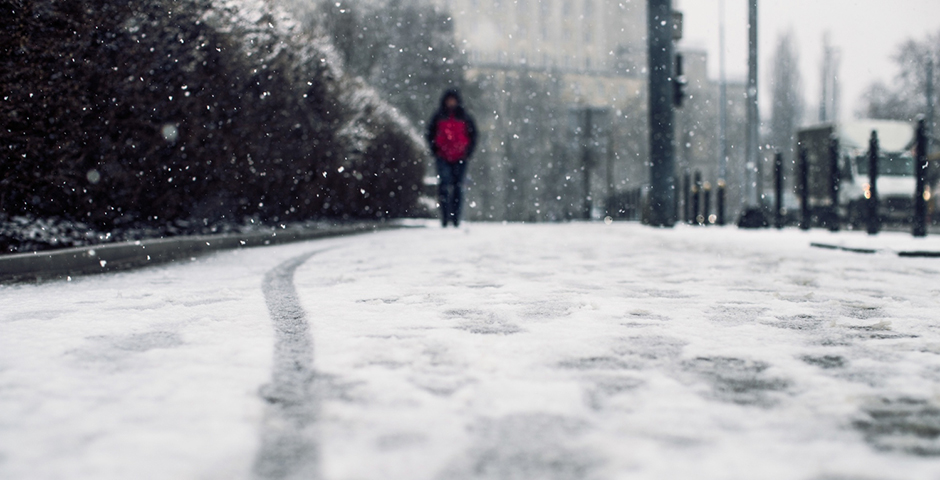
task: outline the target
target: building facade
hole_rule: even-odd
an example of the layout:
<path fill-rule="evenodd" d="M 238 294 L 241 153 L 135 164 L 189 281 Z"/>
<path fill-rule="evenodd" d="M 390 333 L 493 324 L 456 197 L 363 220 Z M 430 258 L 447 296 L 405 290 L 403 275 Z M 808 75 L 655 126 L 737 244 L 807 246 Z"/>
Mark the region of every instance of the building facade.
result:
<path fill-rule="evenodd" d="M 436 0 L 454 14 L 457 38 L 466 48 L 471 63 L 478 66 L 507 65 L 527 65 L 532 68 L 552 69 L 556 70 L 604 72 L 615 75 L 628 74 L 639 75 L 636 66 L 643 64 L 645 8 L 641 0 Z"/>
<path fill-rule="evenodd" d="M 646 2 L 639 0 L 433 0 L 452 14 L 456 40 L 468 61 L 467 79 L 482 89 L 484 110 L 477 109 L 482 135 L 481 147 L 471 167 L 468 218 L 487 220 L 545 221 L 604 216 L 607 199 L 644 188 L 649 180 L 646 45 Z M 700 170 L 705 181 L 718 185 L 718 84 L 707 77 L 705 51 L 685 50 L 688 99 L 676 116 L 677 177 Z M 743 148 L 739 148 L 735 125 L 743 125 L 743 102 L 735 96 L 743 86 L 733 83 L 729 88 L 729 177 L 736 175 L 739 162 L 743 166 Z M 729 178 L 729 207 L 736 206 L 735 178 Z"/>

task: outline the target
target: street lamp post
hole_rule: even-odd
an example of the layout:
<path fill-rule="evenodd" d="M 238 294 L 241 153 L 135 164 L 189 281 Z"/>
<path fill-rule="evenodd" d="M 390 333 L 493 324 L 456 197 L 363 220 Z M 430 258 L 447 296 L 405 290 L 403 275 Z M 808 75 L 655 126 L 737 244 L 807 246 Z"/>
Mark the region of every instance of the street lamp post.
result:
<path fill-rule="evenodd" d="M 650 225 L 664 227 L 672 227 L 675 221 L 675 193 L 674 100 L 673 13 L 671 0 L 648 0 L 647 6 L 648 26 L 649 104 L 650 186 Z"/>
<path fill-rule="evenodd" d="M 762 181 L 759 154 L 758 150 L 759 136 L 758 81 L 758 0 L 749 0 L 749 19 L 748 23 L 749 43 L 747 97 L 747 121 L 746 160 L 749 174 L 748 178 L 749 188 L 748 206 L 760 208 L 761 185 Z"/>
<path fill-rule="evenodd" d="M 717 225 L 725 225 L 725 194 L 727 174 L 727 159 L 728 155 L 727 142 L 727 83 L 725 67 L 725 32 L 724 9 L 724 0 L 719 0 L 719 57 L 720 79 L 719 106 L 719 171 L 717 199 Z"/>

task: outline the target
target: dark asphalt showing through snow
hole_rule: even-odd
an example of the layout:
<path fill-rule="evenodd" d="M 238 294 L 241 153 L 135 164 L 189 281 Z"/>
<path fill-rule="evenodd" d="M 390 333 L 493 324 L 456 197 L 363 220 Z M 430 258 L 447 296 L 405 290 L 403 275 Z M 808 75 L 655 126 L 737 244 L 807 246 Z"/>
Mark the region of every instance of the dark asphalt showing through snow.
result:
<path fill-rule="evenodd" d="M 319 451 L 314 425 L 318 414 L 318 402 L 314 391 L 313 346 L 308 323 L 293 282 L 295 270 L 321 250 L 306 253 L 289 259 L 267 273 L 263 282 L 263 292 L 275 332 L 275 343 L 272 382 L 261 388 L 261 394 L 267 403 L 261 435 L 261 448 L 255 460 L 254 468 L 256 477 L 260 479 L 321 478 Z"/>

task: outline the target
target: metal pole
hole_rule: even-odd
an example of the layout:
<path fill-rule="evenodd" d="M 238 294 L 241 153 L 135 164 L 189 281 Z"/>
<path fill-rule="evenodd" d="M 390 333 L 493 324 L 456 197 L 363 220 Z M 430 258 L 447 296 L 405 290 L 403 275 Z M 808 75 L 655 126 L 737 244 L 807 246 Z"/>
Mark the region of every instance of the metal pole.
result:
<path fill-rule="evenodd" d="M 727 162 L 728 158 L 727 147 L 727 83 L 725 65 L 725 30 L 724 7 L 724 0 L 719 0 L 719 65 L 720 71 L 719 126 L 719 189 L 723 190 L 725 181 L 727 177 Z M 724 219 L 723 208 L 719 207 L 718 220 L 719 225 L 724 225 Z"/>
<path fill-rule="evenodd" d="M 830 139 L 829 145 L 830 183 L 830 188 L 831 210 L 827 220 L 829 230 L 834 232 L 840 230 L 839 199 L 839 189 L 841 178 L 839 166 L 839 141 L 837 136 L 833 135 Z"/>
<path fill-rule="evenodd" d="M 673 85 L 673 41 L 672 0 L 648 0 L 647 5 L 648 27 L 649 97 L 650 187 L 650 226 L 673 226 L 675 216 L 673 211 L 675 191 L 674 179 L 675 167 Z"/>
<path fill-rule="evenodd" d="M 722 178 L 718 182 L 718 186 L 716 202 L 717 213 L 716 224 L 722 226 L 726 224 L 725 217 L 726 191 L 726 187 L 725 182 Z"/>
<path fill-rule="evenodd" d="M 702 175 L 700 171 L 696 171 L 694 175 L 694 182 L 692 192 L 692 220 L 693 224 L 702 224 L 700 213 L 702 182 Z"/>
<path fill-rule="evenodd" d="M 877 131 L 873 130 L 871 134 L 869 146 L 869 188 L 865 195 L 868 197 L 868 219 L 867 232 L 871 235 L 877 234 L 880 230 L 880 219 L 878 211 L 878 198 L 877 187 L 879 155 L 879 143 Z"/>
<path fill-rule="evenodd" d="M 775 227 L 779 229 L 783 228 L 783 177 L 783 157 L 782 153 L 778 151 L 775 155 L 774 162 L 774 194 L 775 192 L 774 223 Z"/>
<path fill-rule="evenodd" d="M 929 58 L 927 65 L 926 90 L 926 95 L 927 107 L 926 112 L 927 155 L 929 156 L 931 149 L 934 127 L 934 60 L 931 53 L 931 58 Z"/>
<path fill-rule="evenodd" d="M 926 193 L 928 160 L 927 159 L 927 142 L 926 121 L 924 117 L 920 117 L 917 122 L 916 143 L 916 160 L 915 165 L 916 187 L 914 200 L 913 237 L 923 237 L 927 235 L 926 216 L 927 212 Z"/>
<path fill-rule="evenodd" d="M 592 160 L 592 149 L 590 144 L 593 136 L 592 127 L 592 112 L 590 108 L 584 109 L 585 119 L 583 138 L 583 149 L 582 153 L 583 167 L 583 193 L 582 218 L 585 220 L 591 220 L 592 202 L 590 186 L 591 180 Z"/>
<path fill-rule="evenodd" d="M 673 201 L 674 201 L 672 210 L 674 213 L 673 223 L 677 223 L 681 222 L 680 213 L 679 215 L 680 201 L 680 196 L 677 190 L 673 196 Z M 681 183 L 680 176 L 676 174 L 673 184 L 675 187 L 677 189 L 681 187 Z"/>
<path fill-rule="evenodd" d="M 799 189 L 801 204 L 801 213 L 800 228 L 803 230 L 809 230 L 811 226 L 809 199 L 808 176 L 808 154 L 807 149 L 804 145 L 799 145 Z"/>
<path fill-rule="evenodd" d="M 641 214 L 642 192 L 642 188 L 635 188 L 631 193 L 631 210 L 632 220 L 641 220 L 642 215 Z"/>
<path fill-rule="evenodd" d="M 703 199 L 703 203 L 702 212 L 703 224 L 707 226 L 710 222 L 711 198 L 711 190 L 712 188 L 710 182 L 705 182 L 703 186 L 703 192 L 702 190 Z"/>
<path fill-rule="evenodd" d="M 615 191 L 614 178 L 614 170 L 615 148 L 613 132 L 613 123 L 609 118 L 606 122 L 607 128 L 607 163 L 606 167 L 607 185 L 605 207 L 607 211 L 606 215 L 614 217 L 613 199 Z"/>
<path fill-rule="evenodd" d="M 758 130 L 760 122 L 758 104 L 758 0 L 749 0 L 748 44 L 749 48 L 748 65 L 747 110 L 747 128 L 746 155 L 749 173 L 748 178 L 749 195 L 748 202 L 750 207 L 760 207 L 761 173 L 759 154 L 758 150 L 759 134 Z"/>
<path fill-rule="evenodd" d="M 690 193 L 692 188 L 690 171 L 686 170 L 683 177 L 683 191 L 682 196 L 684 201 L 683 203 L 684 223 L 692 223 L 690 197 Z"/>
<path fill-rule="evenodd" d="M 831 64 L 831 49 L 829 45 L 829 34 L 827 31 L 824 35 L 824 55 L 822 73 L 821 96 L 819 115 L 819 120 L 821 123 L 829 121 L 829 95 Z"/>

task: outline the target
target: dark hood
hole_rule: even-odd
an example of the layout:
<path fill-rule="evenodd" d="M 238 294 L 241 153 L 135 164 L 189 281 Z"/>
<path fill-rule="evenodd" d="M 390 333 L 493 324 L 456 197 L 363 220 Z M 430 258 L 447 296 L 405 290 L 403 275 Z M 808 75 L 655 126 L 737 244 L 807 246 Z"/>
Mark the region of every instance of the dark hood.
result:
<path fill-rule="evenodd" d="M 440 105 L 439 109 L 442 111 L 446 110 L 445 103 L 447 98 L 453 97 L 457 100 L 458 108 L 462 108 L 463 105 L 462 98 L 458 89 L 448 89 L 442 96 L 440 100 Z"/>

